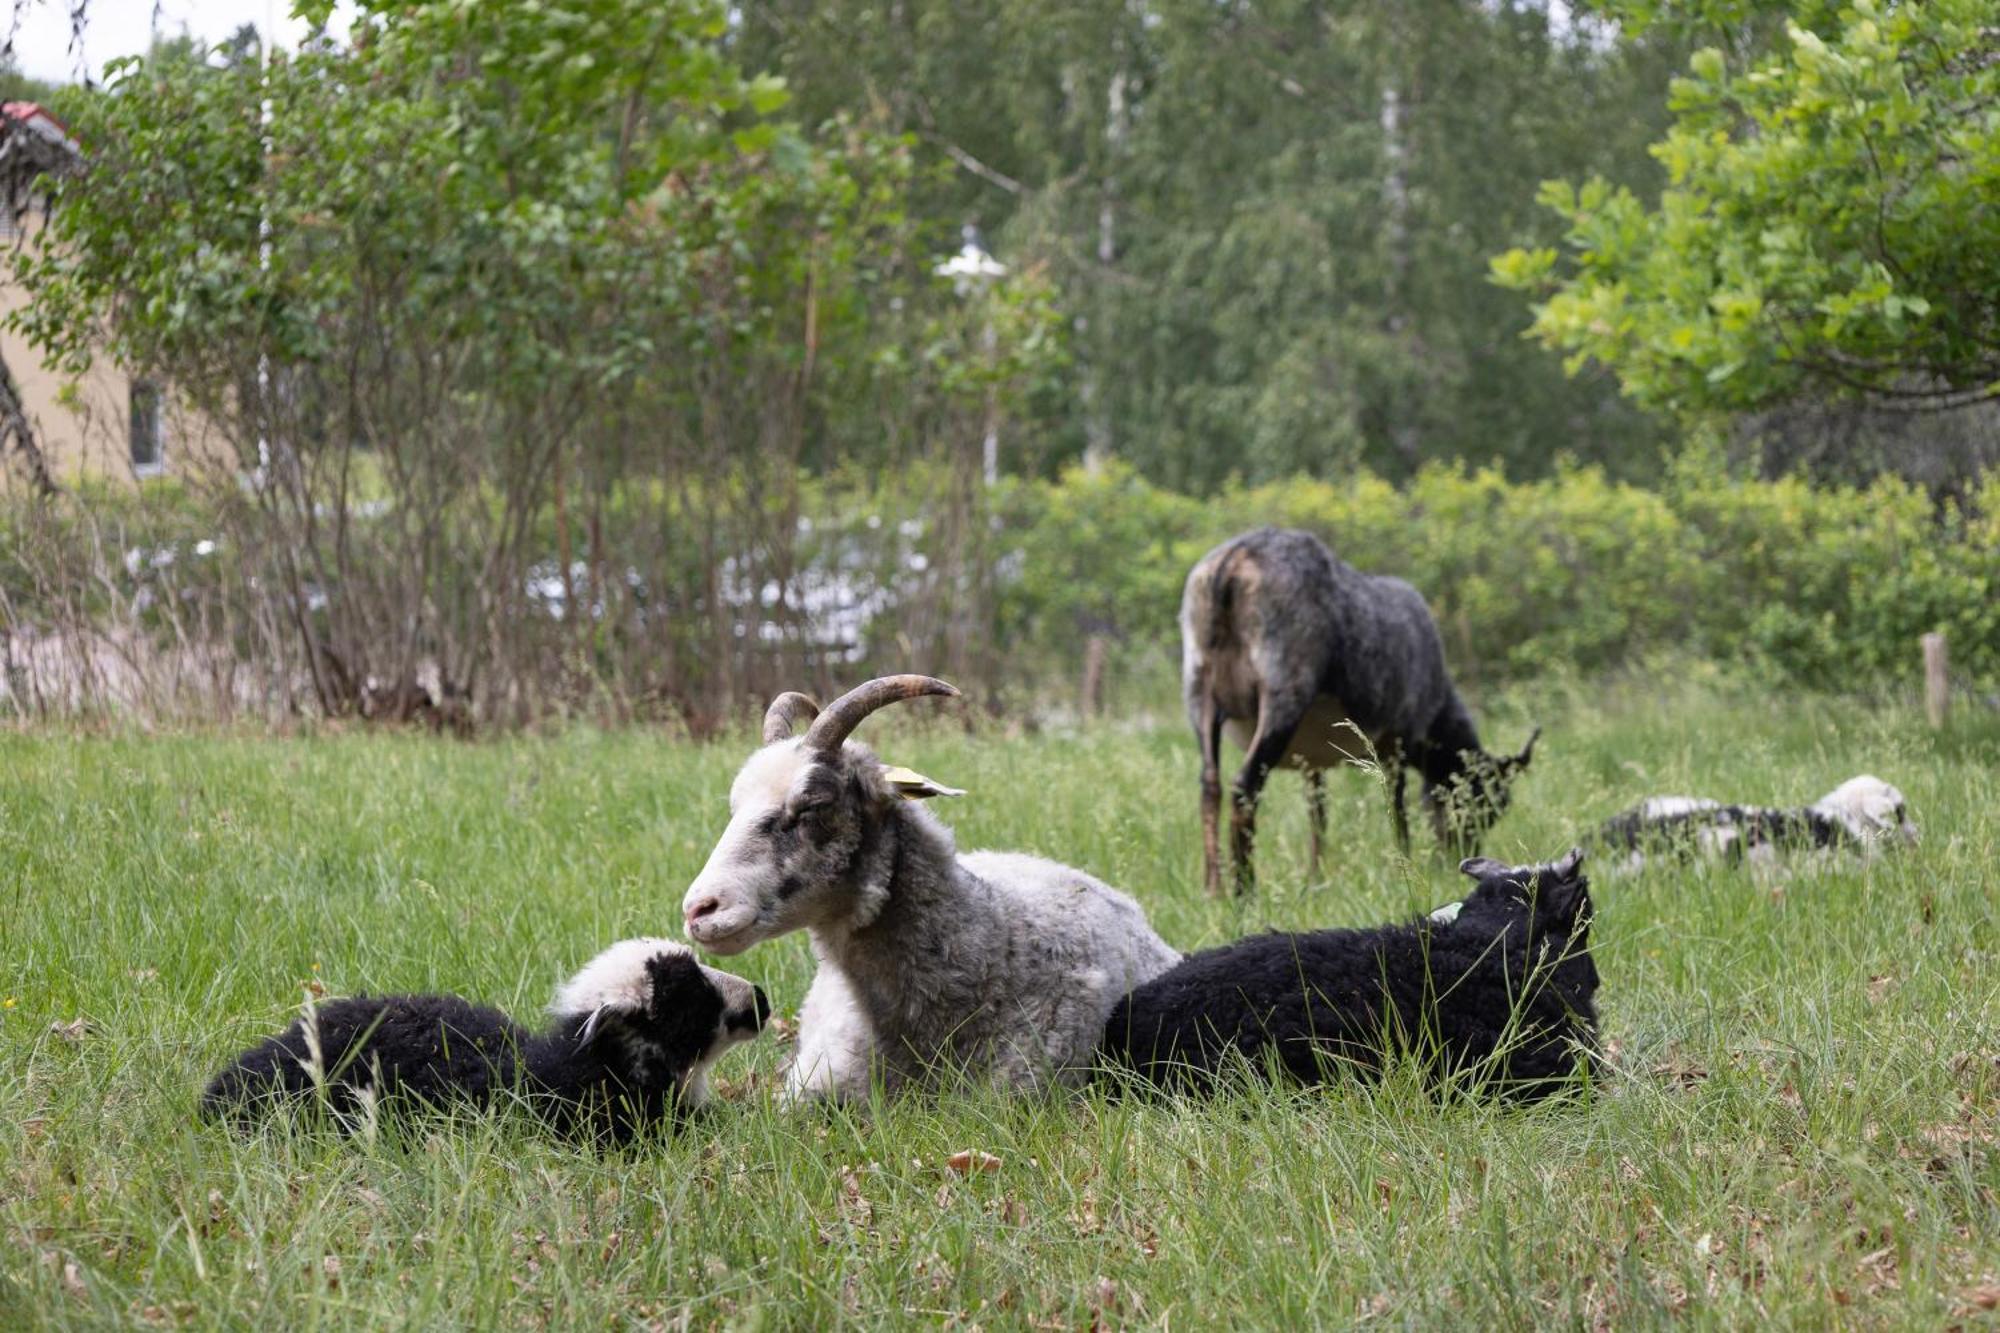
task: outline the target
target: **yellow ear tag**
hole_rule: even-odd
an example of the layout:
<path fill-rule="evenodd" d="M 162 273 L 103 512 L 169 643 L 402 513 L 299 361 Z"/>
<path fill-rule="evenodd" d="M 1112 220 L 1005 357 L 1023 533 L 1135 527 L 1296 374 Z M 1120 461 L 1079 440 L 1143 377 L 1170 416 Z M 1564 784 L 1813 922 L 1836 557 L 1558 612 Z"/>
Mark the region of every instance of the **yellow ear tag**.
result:
<path fill-rule="evenodd" d="M 883 777 L 902 798 L 910 800 L 920 800 L 938 796 L 957 797 L 967 795 L 965 790 L 945 786 L 905 767 L 884 765 L 882 769 Z"/>

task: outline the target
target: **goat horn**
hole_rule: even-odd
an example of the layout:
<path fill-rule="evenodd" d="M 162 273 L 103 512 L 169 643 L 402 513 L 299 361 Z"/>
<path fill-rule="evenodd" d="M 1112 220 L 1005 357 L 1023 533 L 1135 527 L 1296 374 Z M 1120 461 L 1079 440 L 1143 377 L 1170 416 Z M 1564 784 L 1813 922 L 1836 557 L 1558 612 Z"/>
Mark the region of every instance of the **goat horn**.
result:
<path fill-rule="evenodd" d="M 872 680 L 851 690 L 834 701 L 817 717 L 803 739 L 805 748 L 822 752 L 836 751 L 863 719 L 888 704 L 927 695 L 957 697 L 961 691 L 944 681 L 923 675 L 905 674 Z"/>
<path fill-rule="evenodd" d="M 801 723 L 812 722 L 820 713 L 815 701 L 803 693 L 789 691 L 779 695 L 771 702 L 764 717 L 762 736 L 765 745 L 789 738 Z"/>

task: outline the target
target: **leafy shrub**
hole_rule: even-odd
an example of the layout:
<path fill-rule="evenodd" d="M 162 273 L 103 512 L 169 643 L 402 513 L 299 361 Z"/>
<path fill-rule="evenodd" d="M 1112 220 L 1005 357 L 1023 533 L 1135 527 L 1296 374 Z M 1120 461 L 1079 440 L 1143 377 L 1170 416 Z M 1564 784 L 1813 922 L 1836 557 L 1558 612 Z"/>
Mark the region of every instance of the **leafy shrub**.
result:
<path fill-rule="evenodd" d="M 1265 523 L 1306 528 L 1361 569 L 1405 576 L 1429 597 L 1455 670 L 1470 680 L 1521 678 L 1556 662 L 1585 671 L 1607 669 L 1660 650 L 1690 651 L 1721 660 L 1745 661 L 1798 683 L 1839 688 L 1910 671 L 1920 633 L 1946 631 L 1958 673 L 1979 682 L 2000 680 L 2000 480 L 1991 480 L 1969 510 L 1887 477 L 1866 488 L 1812 486 L 1803 480 L 1755 481 L 1720 475 L 1693 455 L 1656 491 L 1611 481 L 1596 468 L 1563 467 L 1546 479 L 1514 483 L 1492 468 L 1428 467 L 1404 490 L 1364 472 L 1340 484 L 1314 479 L 1228 489 L 1206 502 L 1163 491 L 1118 466 L 1017 490 L 1007 504 L 1021 574 L 1006 587 L 1000 612 L 1005 636 L 1063 656 L 1077 651 L 1080 633 L 1105 632 L 1142 647 L 1171 648 L 1182 579 L 1203 551 L 1236 532 Z"/>
<path fill-rule="evenodd" d="M 2000 478 L 1962 508 L 1889 478 L 1862 489 L 1734 479 L 1690 456 L 1654 491 L 1611 481 L 1595 468 L 1562 467 L 1547 479 L 1513 483 L 1495 469 L 1429 468 L 1401 489 L 1374 475 L 1231 488 L 1204 500 L 1157 488 L 1122 466 L 984 488 L 963 469 L 938 464 L 800 477 L 796 491 L 774 499 L 718 477 L 670 502 L 654 482 L 625 483 L 603 511 L 600 563 L 581 542 L 564 587 L 554 529 L 542 523 L 527 542 L 535 576 L 508 628 L 517 678 L 537 681 L 534 712 L 598 711 L 616 721 L 661 712 L 690 718 L 722 624 L 739 650 L 772 659 L 738 694 L 747 710 L 776 682 L 827 691 L 864 674 L 913 668 L 943 673 L 997 701 L 1067 694 L 1094 634 L 1118 643 L 1129 682 L 1149 694 L 1178 665 L 1177 606 L 1186 571 L 1211 545 L 1263 522 L 1309 529 L 1361 569 L 1405 576 L 1430 598 L 1455 673 L 1474 685 L 1613 669 L 1666 654 L 1742 665 L 1779 681 L 1842 690 L 1914 675 L 1920 633 L 1945 630 L 1958 675 L 1985 688 L 2000 679 Z M 254 595 L 261 557 L 217 527 L 217 496 L 159 485 L 0 506 L 0 631 L 122 627 L 172 654 L 149 659 L 184 672 L 188 653 L 205 674 L 235 662 L 262 693 L 296 691 L 301 667 L 280 645 L 285 628 Z M 334 578 L 308 588 L 315 625 L 366 591 Z M 373 553 L 384 518 L 354 516 L 351 541 Z M 782 535 L 788 552 L 779 577 L 771 543 Z M 177 711 L 198 717 L 206 704 L 181 698 Z"/>

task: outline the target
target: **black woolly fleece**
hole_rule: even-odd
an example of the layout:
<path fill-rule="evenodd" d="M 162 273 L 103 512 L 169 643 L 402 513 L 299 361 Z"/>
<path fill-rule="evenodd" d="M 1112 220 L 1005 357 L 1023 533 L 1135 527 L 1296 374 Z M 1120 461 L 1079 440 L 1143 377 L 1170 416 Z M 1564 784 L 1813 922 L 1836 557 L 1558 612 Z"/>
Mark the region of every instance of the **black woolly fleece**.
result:
<path fill-rule="evenodd" d="M 1520 1100 L 1539 1099 L 1568 1086 L 1579 1058 L 1594 1061 L 1598 974 L 1590 955 L 1588 883 L 1574 856 L 1555 866 L 1505 867 L 1483 862 L 1477 887 L 1450 922 L 1429 917 L 1389 927 L 1259 935 L 1194 955 L 1133 992 L 1110 1014 L 1100 1060 L 1117 1082 L 1131 1078 L 1174 1091 L 1211 1091 L 1223 1072 L 1246 1061 L 1254 1071 L 1274 1065 L 1297 1082 L 1315 1084 L 1348 1074 L 1374 1078 L 1391 1055 L 1416 1059 L 1437 1086 L 1469 1074 L 1472 1086 Z"/>

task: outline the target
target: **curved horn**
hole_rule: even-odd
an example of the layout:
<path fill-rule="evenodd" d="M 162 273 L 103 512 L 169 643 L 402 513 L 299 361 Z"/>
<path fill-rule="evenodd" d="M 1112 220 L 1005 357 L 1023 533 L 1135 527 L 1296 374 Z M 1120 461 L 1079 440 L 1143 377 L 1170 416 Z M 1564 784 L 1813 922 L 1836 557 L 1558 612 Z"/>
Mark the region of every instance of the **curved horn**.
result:
<path fill-rule="evenodd" d="M 779 695 L 770 703 L 764 718 L 762 735 L 763 743 L 768 744 L 790 738 L 800 724 L 813 721 L 820 711 L 815 701 L 803 693 L 789 691 Z"/>
<path fill-rule="evenodd" d="M 815 720 L 803 739 L 805 748 L 825 752 L 836 751 L 863 719 L 888 704 L 925 695 L 958 696 L 960 691 L 944 681 L 923 675 L 905 674 L 878 678 L 854 688 L 831 703 Z"/>

